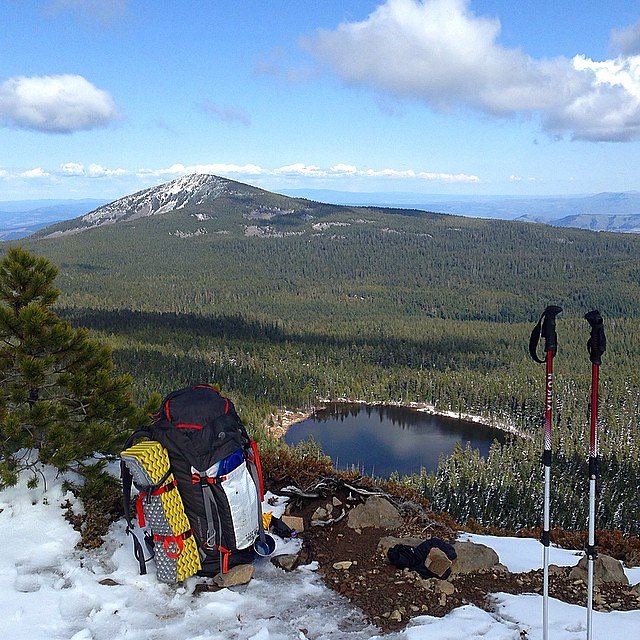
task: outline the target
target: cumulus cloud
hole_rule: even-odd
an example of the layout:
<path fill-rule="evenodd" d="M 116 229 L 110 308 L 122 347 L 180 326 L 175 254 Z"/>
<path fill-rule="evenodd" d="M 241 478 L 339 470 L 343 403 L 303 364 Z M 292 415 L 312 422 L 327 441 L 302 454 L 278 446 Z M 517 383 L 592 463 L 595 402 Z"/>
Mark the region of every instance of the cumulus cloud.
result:
<path fill-rule="evenodd" d="M 97 164 L 90 164 L 87 171 L 87 175 L 91 177 L 96 177 L 113 176 L 124 175 L 128 173 L 125 169 L 109 169 Z"/>
<path fill-rule="evenodd" d="M 56 75 L 58 76 L 15 77 L 5 80 L 0 86 L 0 125 L 51 133 L 68 133 L 105 126 L 119 118 L 114 102 L 109 93 L 96 87 L 82 76 L 76 75 Z"/>
<path fill-rule="evenodd" d="M 86 167 L 81 163 L 69 162 L 60 166 L 60 173 L 64 176 L 71 177 L 84 176 L 93 178 L 100 177 L 106 177 L 126 175 L 130 174 L 130 172 L 124 169 L 119 168 L 115 169 L 106 168 L 100 165 L 93 163 Z"/>
<path fill-rule="evenodd" d="M 370 168 L 360 169 L 354 165 L 342 163 L 334 165 L 328 169 L 302 163 L 296 163 L 271 170 L 268 175 L 283 176 L 291 176 L 319 178 L 345 178 L 349 177 L 380 178 L 411 179 L 452 183 L 457 182 L 477 183 L 481 181 L 478 176 L 461 173 L 456 174 L 440 172 L 415 171 L 411 169 L 401 170 L 391 168 L 377 169 Z"/>
<path fill-rule="evenodd" d="M 328 168 L 324 168 L 299 162 L 271 169 L 264 168 L 253 164 L 238 165 L 234 164 L 213 164 L 185 165 L 181 163 L 174 164 L 169 167 L 160 169 L 146 169 L 138 172 L 138 176 L 151 176 L 161 178 L 191 174 L 192 173 L 245 176 L 250 177 L 282 177 L 326 179 L 336 179 L 353 177 L 368 178 L 389 178 L 434 181 L 449 183 L 457 182 L 474 183 L 480 182 L 480 178 L 475 175 L 460 173 L 455 174 L 442 172 L 431 172 L 410 170 L 399 170 L 391 168 L 379 169 L 366 168 L 360 169 L 354 165 L 345 163 L 339 163 Z"/>
<path fill-rule="evenodd" d="M 582 56 L 572 58 L 534 59 L 519 49 L 507 48 L 498 43 L 501 27 L 499 20 L 476 15 L 470 8 L 468 0 L 386 0 L 363 21 L 343 23 L 334 30 L 321 30 L 305 44 L 316 55 L 328 63 L 347 84 L 368 87 L 382 94 L 419 100 L 436 110 L 446 112 L 462 106 L 500 117 L 539 113 L 546 129 L 555 134 L 570 133 L 575 139 L 623 141 L 639 138 L 640 98 L 639 57 L 623 57 L 603 62 L 594 62 Z M 607 122 L 599 122 L 605 113 Z"/>
<path fill-rule="evenodd" d="M 19 174 L 19 177 L 24 178 L 30 179 L 37 178 L 43 178 L 50 177 L 51 174 L 40 167 L 39 167 L 24 171 Z"/>
<path fill-rule="evenodd" d="M 481 182 L 480 178 L 474 174 L 422 171 L 411 169 L 377 168 L 360 168 L 352 164 L 338 163 L 326 168 L 301 162 L 274 168 L 265 168 L 255 164 L 210 163 L 186 165 L 182 163 L 176 163 L 166 167 L 153 169 L 149 168 L 134 170 L 119 168 L 109 168 L 96 163 L 86 164 L 70 161 L 64 163 L 53 169 L 38 167 L 32 169 L 8 171 L 0 168 L 0 178 L 7 180 L 42 179 L 47 178 L 55 182 L 65 179 L 70 181 L 118 179 L 145 181 L 164 181 L 188 174 L 211 174 L 236 178 L 259 181 L 270 178 L 301 183 L 337 183 L 352 179 L 377 181 L 384 180 L 472 184 Z"/>
<path fill-rule="evenodd" d="M 640 19 L 638 22 L 625 28 L 613 30 L 610 38 L 611 48 L 617 53 L 624 55 L 640 55 Z"/>
<path fill-rule="evenodd" d="M 253 164 L 247 164 L 243 165 L 219 163 L 189 165 L 185 165 L 181 163 L 176 163 L 167 168 L 155 169 L 143 169 L 137 173 L 141 176 L 148 176 L 161 177 L 185 175 L 194 173 L 203 174 L 220 174 L 224 175 L 231 174 L 238 174 L 251 176 L 260 175 L 267 173 L 263 168 Z"/>
<path fill-rule="evenodd" d="M 80 176 L 85 175 L 84 167 L 82 164 L 71 162 L 67 162 L 69 163 L 64 163 L 61 167 L 61 171 L 63 175 L 68 176 Z"/>
<path fill-rule="evenodd" d="M 205 101 L 200 105 L 204 112 L 217 118 L 228 124 L 238 124 L 246 127 L 250 126 L 251 122 L 249 115 L 241 109 L 222 105 L 209 101 Z"/>

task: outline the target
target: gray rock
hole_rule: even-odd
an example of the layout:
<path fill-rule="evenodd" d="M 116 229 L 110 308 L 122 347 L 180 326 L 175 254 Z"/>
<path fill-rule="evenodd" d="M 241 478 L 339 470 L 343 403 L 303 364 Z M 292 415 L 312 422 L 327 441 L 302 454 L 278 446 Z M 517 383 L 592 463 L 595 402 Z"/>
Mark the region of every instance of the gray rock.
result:
<path fill-rule="evenodd" d="M 425 567 L 432 573 L 441 578 L 452 566 L 452 562 L 441 549 L 435 547 L 430 550 L 424 563 Z"/>
<path fill-rule="evenodd" d="M 311 517 L 311 521 L 320 521 L 327 520 L 329 516 L 328 511 L 323 507 L 318 507 L 314 512 Z"/>
<path fill-rule="evenodd" d="M 456 590 L 454 585 L 446 580 L 442 580 L 436 579 L 436 588 L 442 593 L 446 595 L 452 595 Z"/>
<path fill-rule="evenodd" d="M 456 542 L 453 544 L 457 557 L 452 566 L 452 574 L 456 574 L 469 573 L 477 571 L 487 571 L 499 565 L 499 558 L 496 552 L 488 546 L 471 542 Z"/>
<path fill-rule="evenodd" d="M 282 522 L 298 533 L 304 532 L 304 522 L 303 518 L 294 516 L 283 515 L 281 518 Z"/>
<path fill-rule="evenodd" d="M 629 581 L 624 572 L 621 562 L 607 555 L 599 554 L 595 560 L 594 565 L 594 583 L 597 584 L 607 582 L 625 585 L 629 585 Z M 575 567 L 570 571 L 569 575 L 570 579 L 577 580 L 581 580 L 586 583 L 587 582 L 588 558 L 584 555 Z"/>
<path fill-rule="evenodd" d="M 377 496 L 370 496 L 365 503 L 359 505 L 350 511 L 347 520 L 347 525 L 353 529 L 360 529 L 368 527 L 388 529 L 393 529 L 402 525 L 403 521 L 398 510 L 385 498 Z"/>
<path fill-rule="evenodd" d="M 249 582 L 253 576 L 254 572 L 254 566 L 250 564 L 242 564 L 234 567 L 224 574 L 217 574 L 213 579 L 216 585 L 223 588 L 245 584 Z"/>
<path fill-rule="evenodd" d="M 287 572 L 293 571 L 300 563 L 300 559 L 298 554 L 285 554 L 277 556 L 271 558 L 271 563 L 275 566 Z"/>

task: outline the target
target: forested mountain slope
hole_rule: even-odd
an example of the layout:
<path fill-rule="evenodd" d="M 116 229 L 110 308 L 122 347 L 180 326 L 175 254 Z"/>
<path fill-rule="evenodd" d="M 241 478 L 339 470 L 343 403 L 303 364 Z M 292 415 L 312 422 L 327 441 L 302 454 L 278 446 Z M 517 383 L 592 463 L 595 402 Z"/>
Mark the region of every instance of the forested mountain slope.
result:
<path fill-rule="evenodd" d="M 24 244 L 48 256 L 62 267 L 61 285 L 67 305 L 201 313 L 231 312 L 290 322 L 303 312 L 337 320 L 367 317 L 373 319 L 411 315 L 474 320 L 511 321 L 530 319 L 552 299 L 574 314 L 595 306 L 608 316 L 622 317 L 637 316 L 640 309 L 640 237 L 559 229 L 516 222 L 479 220 L 424 212 L 328 205 L 280 196 L 207 175 L 214 183 L 207 198 L 200 197 L 204 187 L 200 182 L 196 199 L 168 184 L 141 198 L 129 197 L 74 220 L 43 231 L 39 240 L 30 240 Z M 180 209 L 165 212 L 167 197 Z"/>
<path fill-rule="evenodd" d="M 538 521 L 531 496 L 537 494 L 544 370 L 530 360 L 527 351 L 529 331 L 542 310 L 551 302 L 565 308 L 558 320 L 559 347 L 555 381 L 557 402 L 554 427 L 557 474 L 564 489 L 554 494 L 568 524 L 581 521 L 575 484 L 584 458 L 590 366 L 585 348 L 589 328 L 581 316 L 596 307 L 604 316 L 610 344 L 602 365 L 601 410 L 603 463 L 608 522 L 636 532 L 640 481 L 640 392 L 638 319 L 640 315 L 640 237 L 630 234 L 599 233 L 516 222 L 473 219 L 408 210 L 328 205 L 276 195 L 213 177 L 216 187 L 199 186 L 216 196 L 191 198 L 168 183 L 160 193 L 128 198 L 134 208 L 110 205 L 104 223 L 96 227 L 97 213 L 88 224 L 76 219 L 21 244 L 60 265 L 61 312 L 76 323 L 94 328 L 111 342 L 118 365 L 132 374 L 141 397 L 153 389 L 163 392 L 194 381 L 218 381 L 235 399 L 246 420 L 258 425 L 277 407 L 315 406 L 322 398 L 429 403 L 441 409 L 469 413 L 533 436 L 495 452 L 486 462 L 467 454 L 453 458 L 441 472 L 456 483 L 426 481 L 424 488 L 435 503 L 459 515 L 502 524 L 530 525 Z M 477 511 L 487 493 L 511 496 L 501 510 Z M 182 208 L 166 210 L 169 200 Z"/>

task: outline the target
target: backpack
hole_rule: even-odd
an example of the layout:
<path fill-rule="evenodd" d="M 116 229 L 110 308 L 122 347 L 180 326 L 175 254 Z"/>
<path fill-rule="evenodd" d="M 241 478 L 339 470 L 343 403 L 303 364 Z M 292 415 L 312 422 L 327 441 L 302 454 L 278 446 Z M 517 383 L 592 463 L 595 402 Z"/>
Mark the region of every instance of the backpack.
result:
<path fill-rule="evenodd" d="M 258 448 L 250 438 L 231 401 L 210 385 L 196 385 L 172 392 L 164 399 L 150 426 L 133 434 L 127 441 L 121 456 L 121 472 L 127 533 L 133 534 L 134 554 L 140 564 L 140 573 L 145 574 L 149 555 L 155 555 L 158 579 L 165 582 L 174 582 L 194 574 L 210 577 L 226 572 L 234 565 L 251 562 L 255 558 L 254 544 L 258 538 L 265 540 L 261 509 L 264 493 Z M 139 492 L 136 501 L 137 529 L 131 514 L 131 495 L 132 483 Z M 157 448 L 166 451 L 168 465 L 162 468 L 158 462 Z M 158 467 L 153 473 L 140 471 L 145 464 Z M 179 497 L 181 505 L 174 498 L 169 505 L 169 495 Z M 147 438 L 142 443 L 134 444 L 140 438 Z M 192 558 L 194 547 L 198 557 Z M 183 521 L 180 515 L 181 508 L 185 516 Z M 150 447 L 154 452 L 143 453 Z"/>
<path fill-rule="evenodd" d="M 445 541 L 435 537 L 426 540 L 415 547 L 407 544 L 398 544 L 388 549 L 387 556 L 393 566 L 402 569 L 407 568 L 416 571 L 423 579 L 432 578 L 437 578 L 445 580 L 451 575 L 451 564 L 457 557 L 457 552 L 453 546 Z M 448 567 L 441 573 L 435 573 L 429 569 L 426 563 L 429 553 L 433 549 L 438 549 L 444 553 L 450 562 Z"/>

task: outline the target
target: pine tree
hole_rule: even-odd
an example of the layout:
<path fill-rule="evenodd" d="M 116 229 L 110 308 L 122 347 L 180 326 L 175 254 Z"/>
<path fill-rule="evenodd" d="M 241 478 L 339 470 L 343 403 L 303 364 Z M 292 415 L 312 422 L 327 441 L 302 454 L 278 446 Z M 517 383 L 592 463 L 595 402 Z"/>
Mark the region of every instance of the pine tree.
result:
<path fill-rule="evenodd" d="M 32 483 L 36 483 L 40 463 L 51 464 L 61 471 L 72 470 L 96 480 L 105 463 L 104 455 L 116 453 L 122 444 L 126 431 L 142 420 L 142 413 L 132 401 L 130 377 L 115 374 L 110 349 L 90 337 L 87 329 L 75 329 L 50 309 L 61 293 L 53 285 L 58 269 L 45 258 L 35 256 L 20 247 L 9 248 L 0 265 L 0 488 L 16 484 L 20 471 L 32 470 Z"/>

